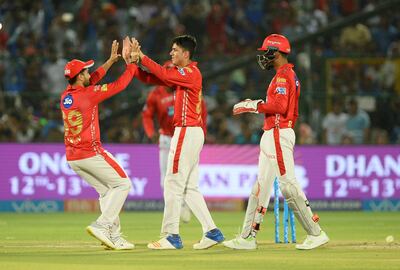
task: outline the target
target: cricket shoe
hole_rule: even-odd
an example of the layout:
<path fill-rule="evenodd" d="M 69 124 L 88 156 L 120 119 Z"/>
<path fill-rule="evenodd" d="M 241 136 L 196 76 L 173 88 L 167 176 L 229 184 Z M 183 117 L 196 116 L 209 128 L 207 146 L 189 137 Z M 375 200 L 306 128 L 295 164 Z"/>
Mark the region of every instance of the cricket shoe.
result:
<path fill-rule="evenodd" d="M 168 234 L 157 241 L 150 243 L 146 246 L 150 249 L 164 250 L 171 249 L 182 249 L 183 247 L 183 245 L 180 237 L 179 234 Z"/>
<path fill-rule="evenodd" d="M 199 250 L 202 249 L 206 249 L 211 247 L 224 241 L 225 239 L 221 231 L 217 228 L 214 229 L 209 231 L 204 235 L 203 236 L 199 243 L 197 243 L 193 245 L 193 249 Z"/>
<path fill-rule="evenodd" d="M 298 244 L 296 245 L 296 249 L 303 250 L 308 250 L 316 248 L 325 244 L 329 242 L 329 239 L 327 235 L 324 231 L 321 231 L 320 235 L 316 236 L 308 235 L 307 236 L 305 240 L 302 244 Z"/>
<path fill-rule="evenodd" d="M 110 228 L 109 226 L 100 224 L 96 222 L 93 222 L 92 224 L 86 227 L 86 231 L 91 235 L 97 239 L 103 244 L 107 247 L 111 249 L 115 249 L 115 245 L 111 239 L 111 233 Z"/>
<path fill-rule="evenodd" d="M 123 238 L 121 234 L 115 236 L 111 235 L 111 239 L 115 246 L 114 250 L 130 250 L 135 248 L 135 245 L 132 243 L 131 243 L 124 238 Z"/>
<path fill-rule="evenodd" d="M 241 235 L 238 235 L 237 237 L 233 239 L 228 241 L 224 241 L 223 244 L 226 247 L 233 249 L 244 250 L 248 250 L 257 249 L 257 247 L 256 238 L 250 235 L 250 236 L 246 238 L 242 238 Z"/>

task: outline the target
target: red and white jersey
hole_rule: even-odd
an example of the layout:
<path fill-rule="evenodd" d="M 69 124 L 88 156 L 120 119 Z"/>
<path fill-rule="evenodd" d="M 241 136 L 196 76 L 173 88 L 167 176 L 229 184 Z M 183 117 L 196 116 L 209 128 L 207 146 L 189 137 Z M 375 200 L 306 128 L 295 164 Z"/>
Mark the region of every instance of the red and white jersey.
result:
<path fill-rule="evenodd" d="M 147 98 L 146 103 L 143 109 L 142 115 L 143 119 L 143 124 L 146 135 L 150 138 L 154 135 L 154 117 L 158 122 L 160 127 L 159 132 L 161 134 L 173 137 L 174 129 L 173 121 L 174 111 L 175 95 L 173 91 L 168 91 L 167 86 L 156 86 L 149 94 Z M 203 98 L 202 101 L 202 115 L 203 129 L 206 136 L 207 130 L 207 112 L 206 105 Z"/>
<path fill-rule="evenodd" d="M 288 63 L 278 69 L 267 90 L 267 94 L 265 103 L 260 103 L 258 106 L 258 112 L 265 114 L 264 126 L 263 129 L 268 130 L 275 127 L 284 128 L 294 128 L 298 115 L 298 101 L 300 94 L 300 83 L 295 72 L 294 72 L 292 64 Z"/>
<path fill-rule="evenodd" d="M 150 138 L 155 134 L 153 119 L 156 117 L 160 128 L 158 133 L 172 137 L 174 130 L 173 122 L 174 110 L 174 93 L 165 86 L 156 86 L 149 94 L 145 105 L 143 109 L 142 115 L 143 119 L 143 124 L 146 135 Z"/>
<path fill-rule="evenodd" d="M 148 57 L 144 56 L 141 61 L 141 64 L 149 70 L 156 78 L 152 76 L 150 80 L 146 80 L 144 81 L 160 85 L 166 85 L 172 87 L 174 87 L 175 91 L 174 116 L 173 121 L 174 126 L 182 127 L 187 126 L 196 126 L 203 127 L 202 112 L 202 107 L 201 103 L 202 99 L 202 76 L 200 71 L 197 66 L 197 62 L 192 62 L 184 68 L 175 67 L 173 68 L 165 68 L 156 63 Z"/>
<path fill-rule="evenodd" d="M 66 148 L 66 157 L 68 161 L 88 158 L 104 152 L 100 140 L 100 134 L 98 114 L 98 104 L 110 97 L 125 89 L 134 76 L 137 70 L 137 66 L 131 64 L 126 66 L 125 72 L 114 82 L 107 84 L 99 85 L 95 85 L 105 74 L 105 70 L 101 67 L 91 74 L 90 84 L 88 87 L 68 85 L 67 89 L 62 93 L 60 103 L 64 124 L 64 141 Z"/>

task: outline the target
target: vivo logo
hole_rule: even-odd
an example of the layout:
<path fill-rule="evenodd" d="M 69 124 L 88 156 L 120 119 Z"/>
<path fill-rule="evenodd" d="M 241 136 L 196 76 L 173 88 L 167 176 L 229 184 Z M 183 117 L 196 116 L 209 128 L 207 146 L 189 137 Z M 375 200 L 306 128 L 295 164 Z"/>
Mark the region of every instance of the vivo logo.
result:
<path fill-rule="evenodd" d="M 392 211 L 396 212 L 400 211 L 400 201 L 384 200 L 380 201 L 369 201 L 368 204 L 370 210 L 373 211 Z"/>
<path fill-rule="evenodd" d="M 53 201 L 19 201 L 17 202 L 12 202 L 11 206 L 14 211 L 18 213 L 29 212 L 39 213 L 40 212 L 56 212 L 63 211 L 63 206 L 61 202 Z"/>

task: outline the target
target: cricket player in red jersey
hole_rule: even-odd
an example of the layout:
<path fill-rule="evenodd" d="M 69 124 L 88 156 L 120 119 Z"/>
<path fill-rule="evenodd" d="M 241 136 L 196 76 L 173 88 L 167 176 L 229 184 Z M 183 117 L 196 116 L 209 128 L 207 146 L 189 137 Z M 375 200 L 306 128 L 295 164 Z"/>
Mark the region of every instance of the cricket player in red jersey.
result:
<path fill-rule="evenodd" d="M 262 45 L 258 50 L 263 51 L 263 55 L 258 55 L 258 63 L 262 69 L 269 69 L 273 68 L 277 71 L 267 90 L 266 100 L 245 100 L 235 105 L 233 109 L 233 115 L 250 112 L 255 113 L 261 113 L 265 114 L 264 132 L 260 142 L 260 151 L 258 168 L 258 178 L 252 189 L 249 199 L 241 235 L 232 240 L 224 242 L 224 246 L 235 249 L 254 249 L 258 247 L 255 238 L 268 205 L 275 177 L 278 177 L 281 190 L 289 206 L 294 212 L 298 220 L 307 233 L 307 237 L 303 243 L 296 245 L 296 249 L 312 249 L 327 243 L 329 239 L 324 231 L 322 231 L 318 223 L 318 215 L 313 215 L 308 201 L 298 182 L 295 177 L 293 152 L 295 143 L 295 134 L 293 128 L 298 117 L 298 101 L 300 94 L 300 84 L 292 65 L 288 62 L 287 57 L 291 50 L 289 42 L 285 36 L 273 34 L 266 37 Z"/>
<path fill-rule="evenodd" d="M 133 53 L 139 53 L 139 63 L 151 73 L 153 83 L 160 85 L 166 85 L 175 89 L 174 115 L 173 120 L 175 129 L 172 137 L 164 186 L 164 198 L 165 204 L 161 232 L 163 237 L 157 241 L 148 244 L 149 249 L 179 249 L 183 247 L 179 232 L 179 219 L 181 211 L 182 199 L 186 202 L 202 226 L 203 236 L 199 242 L 193 245 L 193 249 L 205 249 L 222 242 L 224 238 L 222 233 L 216 226 L 213 220 L 198 186 L 199 176 L 199 162 L 200 152 L 204 143 L 204 137 L 201 99 L 202 101 L 202 76 L 196 62 L 191 60 L 196 47 L 196 41 L 194 37 L 186 35 L 172 39 L 171 60 L 175 67 L 170 69 L 161 66 L 142 53 L 139 44 L 136 39 L 132 39 L 133 47 Z"/>
<path fill-rule="evenodd" d="M 174 131 L 173 119 L 174 113 L 174 101 L 175 101 L 173 88 L 165 86 L 157 86 L 149 92 L 142 114 L 144 130 L 147 137 L 154 142 L 158 141 L 159 145 L 159 155 L 160 177 L 160 183 L 162 190 L 164 187 L 164 180 L 166 173 L 169 151 L 172 138 Z M 180 218 L 184 223 L 188 223 L 191 218 L 191 212 L 189 207 L 183 200 Z M 202 98 L 202 111 L 203 129 L 206 135 L 206 130 L 207 112 L 204 100 Z M 159 137 L 154 127 L 154 119 L 156 119 L 159 125 Z M 167 68 L 172 68 L 175 66 L 168 60 L 163 66 Z"/>
<path fill-rule="evenodd" d="M 99 192 L 99 199 L 101 214 L 96 221 L 87 227 L 87 231 L 110 249 L 133 249 L 134 245 L 126 240 L 121 236 L 119 214 L 131 188 L 131 182 L 126 173 L 111 154 L 103 149 L 100 139 L 100 134 L 98 114 L 98 104 L 125 89 L 134 76 L 137 70 L 137 64 L 131 64 L 130 51 L 130 44 L 127 38 L 124 42 L 123 57 L 127 64 L 125 72 L 114 82 L 108 84 L 96 85 L 104 76 L 113 63 L 119 59 L 118 48 L 118 41 L 113 41 L 110 58 L 104 64 L 90 75 L 88 69 L 95 64 L 93 60 L 86 62 L 74 59 L 65 65 L 65 76 L 69 84 L 61 96 L 61 101 L 60 105 L 64 123 L 66 154 L 67 161 L 73 170 Z"/>

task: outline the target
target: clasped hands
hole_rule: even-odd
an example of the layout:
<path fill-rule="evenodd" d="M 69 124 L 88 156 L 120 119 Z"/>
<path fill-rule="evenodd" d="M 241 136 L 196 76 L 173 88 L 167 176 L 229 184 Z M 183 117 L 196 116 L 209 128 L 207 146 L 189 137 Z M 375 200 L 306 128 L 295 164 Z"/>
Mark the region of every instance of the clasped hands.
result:
<path fill-rule="evenodd" d="M 134 63 L 139 64 L 141 59 L 144 55 L 141 51 L 139 42 L 134 38 L 125 37 L 123 41 L 122 56 L 126 63 L 129 64 Z"/>

